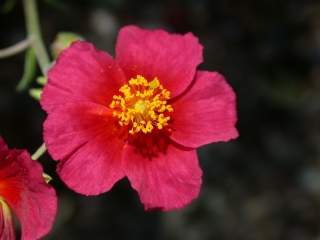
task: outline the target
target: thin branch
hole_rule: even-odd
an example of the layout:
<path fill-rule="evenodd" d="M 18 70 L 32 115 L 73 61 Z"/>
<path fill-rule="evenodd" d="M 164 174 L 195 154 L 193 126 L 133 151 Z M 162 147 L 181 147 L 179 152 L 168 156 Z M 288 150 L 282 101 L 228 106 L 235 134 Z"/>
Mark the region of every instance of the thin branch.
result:
<path fill-rule="evenodd" d="M 0 59 L 10 57 L 15 55 L 24 51 L 29 47 L 31 43 L 30 39 L 25 39 L 9 47 L 2 49 L 0 49 Z"/>
<path fill-rule="evenodd" d="M 38 62 L 42 71 L 43 75 L 46 75 L 47 69 L 50 65 L 50 61 L 43 42 L 41 33 L 40 28 L 39 19 L 37 9 L 36 0 L 23 0 L 23 4 L 25 13 L 26 25 L 29 38 L 32 39 L 32 45 L 34 49 Z"/>

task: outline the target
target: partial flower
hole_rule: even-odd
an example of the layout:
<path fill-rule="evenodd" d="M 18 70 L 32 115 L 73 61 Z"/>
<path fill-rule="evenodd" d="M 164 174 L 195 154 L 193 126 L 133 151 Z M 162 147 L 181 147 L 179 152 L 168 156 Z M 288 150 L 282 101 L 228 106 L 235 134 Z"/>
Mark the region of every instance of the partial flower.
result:
<path fill-rule="evenodd" d="M 121 28 L 116 45 L 116 55 L 113 59 L 108 53 L 98 50 L 89 42 L 79 41 L 61 53 L 55 64 L 48 74 L 48 82 L 43 91 L 41 103 L 48 116 L 44 124 L 44 139 L 49 152 L 54 159 L 59 161 L 57 171 L 63 181 L 74 191 L 87 195 L 96 195 L 110 190 L 117 181 L 125 177 L 129 179 L 133 188 L 137 191 L 146 209 L 158 208 L 165 210 L 181 208 L 198 196 L 200 188 L 202 172 L 199 166 L 196 148 L 212 142 L 227 141 L 239 136 L 235 127 L 236 119 L 236 101 L 234 92 L 221 74 L 214 72 L 195 70 L 202 61 L 202 46 L 191 32 L 183 35 L 169 33 L 162 30 L 147 30 L 132 26 Z"/>
<path fill-rule="evenodd" d="M 21 226 L 21 240 L 32 240 L 39 239 L 48 233 L 51 229 L 56 214 L 57 206 L 57 198 L 54 190 L 51 186 L 47 184 L 42 176 L 43 171 L 41 165 L 37 162 L 32 160 L 27 151 L 14 149 L 9 149 L 1 137 L 0 140 L 0 239 L 4 239 L 8 240 L 15 239 L 15 234 L 13 226 L 13 214 L 17 216 Z"/>

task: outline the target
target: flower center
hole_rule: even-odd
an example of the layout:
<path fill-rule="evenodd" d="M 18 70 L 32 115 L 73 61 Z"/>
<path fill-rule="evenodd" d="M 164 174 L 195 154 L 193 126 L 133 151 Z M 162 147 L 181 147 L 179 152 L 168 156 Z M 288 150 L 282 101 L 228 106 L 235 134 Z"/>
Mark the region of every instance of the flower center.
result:
<path fill-rule="evenodd" d="M 149 82 L 141 75 L 137 75 L 136 78 L 131 78 L 128 83 L 123 85 L 119 90 L 120 94 L 113 96 L 113 99 L 109 106 L 113 111 L 113 116 L 118 118 L 119 126 L 129 126 L 129 133 L 134 134 L 139 132 L 150 133 L 155 129 L 159 129 L 160 130 L 167 126 L 170 119 L 170 114 L 173 110 L 172 106 L 166 102 L 170 97 L 170 92 L 162 86 L 157 78 L 155 78 Z"/>

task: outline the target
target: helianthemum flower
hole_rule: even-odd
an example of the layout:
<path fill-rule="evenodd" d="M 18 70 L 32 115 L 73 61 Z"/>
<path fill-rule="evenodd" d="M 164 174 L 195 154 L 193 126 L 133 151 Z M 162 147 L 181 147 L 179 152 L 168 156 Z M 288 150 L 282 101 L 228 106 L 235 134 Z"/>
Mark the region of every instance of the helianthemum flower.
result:
<path fill-rule="evenodd" d="M 10 240 L 15 238 L 15 234 L 13 226 L 13 214 L 17 216 L 21 226 L 21 240 L 32 240 L 39 239 L 49 232 L 53 224 L 57 208 L 57 200 L 55 192 L 53 188 L 45 182 L 41 165 L 37 162 L 32 160 L 27 151 L 12 149 L 11 151 L 0 137 L 0 239 Z"/>
<path fill-rule="evenodd" d="M 127 177 L 138 194 L 146 209 L 157 208 L 168 210 L 183 207 L 199 194 L 202 173 L 198 163 L 196 148 L 208 143 L 233 139 L 239 136 L 235 127 L 236 117 L 234 92 L 221 75 L 215 72 L 197 71 L 197 67 L 202 61 L 202 48 L 197 39 L 190 33 L 184 35 L 170 34 L 161 30 L 146 30 L 133 26 L 128 26 L 121 29 L 117 40 L 115 60 L 106 53 L 98 50 L 90 43 L 78 41 L 62 53 L 48 74 L 48 83 L 44 89 L 41 101 L 42 106 L 48 115 L 44 125 L 44 139 L 50 154 L 55 160 L 59 160 L 57 171 L 61 178 L 69 187 L 77 192 L 88 195 L 95 195 L 109 190 L 120 179 Z"/>

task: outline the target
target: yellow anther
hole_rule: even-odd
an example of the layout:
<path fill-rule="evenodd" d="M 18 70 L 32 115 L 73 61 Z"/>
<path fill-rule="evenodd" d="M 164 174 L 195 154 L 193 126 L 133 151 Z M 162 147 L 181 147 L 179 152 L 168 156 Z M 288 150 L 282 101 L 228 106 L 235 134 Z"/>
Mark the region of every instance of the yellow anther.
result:
<path fill-rule="evenodd" d="M 157 88 L 160 84 L 159 80 L 157 79 L 155 79 L 149 83 L 150 88 L 153 89 Z"/>
<path fill-rule="evenodd" d="M 159 129 L 160 130 L 167 126 L 170 119 L 170 114 L 173 110 L 172 106 L 166 101 L 170 99 L 170 92 L 163 87 L 158 79 L 156 78 L 149 82 L 141 75 L 137 75 L 136 78 L 132 78 L 119 89 L 120 95 L 114 95 L 112 101 L 109 106 L 113 111 L 113 116 L 119 119 L 119 126 L 128 126 L 130 135 L 140 132 L 145 134 L 150 133 L 155 129 Z"/>
<path fill-rule="evenodd" d="M 146 109 L 146 103 L 144 101 L 140 100 L 139 100 L 134 104 L 134 108 L 137 112 L 141 113 L 145 113 L 144 112 Z"/>

